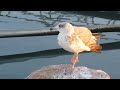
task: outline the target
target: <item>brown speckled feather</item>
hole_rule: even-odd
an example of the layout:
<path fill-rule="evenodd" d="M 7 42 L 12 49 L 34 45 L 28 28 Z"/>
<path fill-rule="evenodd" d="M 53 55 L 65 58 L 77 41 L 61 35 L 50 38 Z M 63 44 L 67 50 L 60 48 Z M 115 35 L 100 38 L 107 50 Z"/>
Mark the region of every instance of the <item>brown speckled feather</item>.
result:
<path fill-rule="evenodd" d="M 93 35 L 95 38 L 96 40 L 92 39 L 92 37 L 90 40 L 87 45 L 91 50 L 92 52 L 101 53 L 102 46 L 96 41 L 97 40 L 99 39 L 100 39 L 101 35 L 99 34 L 93 34 Z"/>
<path fill-rule="evenodd" d="M 88 43 L 92 35 L 91 31 L 87 28 L 85 27 L 74 27 L 74 28 L 76 35 L 79 35 L 79 38 L 82 40 L 85 45 Z"/>
<path fill-rule="evenodd" d="M 101 35 L 102 34 L 95 34 L 91 33 L 91 32 L 88 28 L 82 27 L 74 27 L 75 33 L 80 36 L 79 37 L 83 42 L 84 44 L 88 46 L 91 50 L 93 52 L 100 53 L 102 48 L 102 46 L 96 41 L 97 40 L 100 39 Z M 95 41 L 94 39 L 90 37 L 94 36 L 95 38 L 96 39 Z"/>

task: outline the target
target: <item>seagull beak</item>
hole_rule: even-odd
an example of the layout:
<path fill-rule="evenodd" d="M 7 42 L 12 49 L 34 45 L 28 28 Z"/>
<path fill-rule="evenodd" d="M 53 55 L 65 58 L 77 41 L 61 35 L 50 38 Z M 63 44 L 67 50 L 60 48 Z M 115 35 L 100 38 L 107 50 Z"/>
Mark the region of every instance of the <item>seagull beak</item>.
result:
<path fill-rule="evenodd" d="M 57 27 L 51 27 L 50 30 L 57 30 Z"/>

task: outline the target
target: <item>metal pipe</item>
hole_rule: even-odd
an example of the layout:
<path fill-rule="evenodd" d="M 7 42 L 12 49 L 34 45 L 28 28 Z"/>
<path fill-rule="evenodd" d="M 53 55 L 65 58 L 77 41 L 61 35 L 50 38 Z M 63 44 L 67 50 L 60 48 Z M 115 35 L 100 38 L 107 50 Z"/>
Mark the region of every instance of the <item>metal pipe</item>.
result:
<path fill-rule="evenodd" d="M 31 30 L 33 31 L 4 31 L 6 32 L 0 31 L 0 38 L 5 38 L 18 37 L 22 37 L 37 36 L 42 36 L 53 35 L 57 35 L 59 32 L 55 30 L 33 30 L 35 31 Z M 120 25 L 110 25 L 112 26 L 108 25 L 109 26 L 105 25 L 106 26 L 101 25 L 103 26 L 88 27 L 91 31 L 91 32 L 95 33 L 104 32 L 120 32 Z"/>
<path fill-rule="evenodd" d="M 4 38 L 17 37 L 23 37 L 36 36 L 41 36 L 52 35 L 56 35 L 60 32 L 56 31 L 52 30 L 54 31 L 47 30 L 36 30 L 34 31 L 12 31 L 0 32 L 0 38 Z"/>

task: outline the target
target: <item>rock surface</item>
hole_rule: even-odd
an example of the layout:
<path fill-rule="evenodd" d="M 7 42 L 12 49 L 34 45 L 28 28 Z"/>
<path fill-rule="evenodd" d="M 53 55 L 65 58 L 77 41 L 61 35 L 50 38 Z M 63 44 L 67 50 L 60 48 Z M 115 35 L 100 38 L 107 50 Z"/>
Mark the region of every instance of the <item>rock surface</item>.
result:
<path fill-rule="evenodd" d="M 40 70 L 37 70 L 31 73 L 26 79 L 110 79 L 110 76 L 105 72 L 101 70 L 96 70 L 92 69 L 82 66 L 74 67 L 76 68 L 72 69 L 72 65 L 68 64 L 62 64 L 60 65 L 53 65 L 41 68 Z"/>

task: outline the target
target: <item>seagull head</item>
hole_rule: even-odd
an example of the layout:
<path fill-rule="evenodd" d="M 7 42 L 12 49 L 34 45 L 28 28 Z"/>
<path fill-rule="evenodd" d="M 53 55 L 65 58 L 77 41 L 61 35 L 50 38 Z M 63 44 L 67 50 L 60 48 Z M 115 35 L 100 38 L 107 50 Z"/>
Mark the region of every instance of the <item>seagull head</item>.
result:
<path fill-rule="evenodd" d="M 68 32 L 69 33 L 74 32 L 74 28 L 73 27 L 70 23 L 66 22 L 61 22 L 63 23 L 60 23 L 56 26 L 50 29 L 54 30 L 58 30 L 60 32 Z"/>

